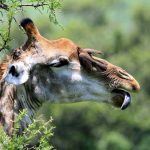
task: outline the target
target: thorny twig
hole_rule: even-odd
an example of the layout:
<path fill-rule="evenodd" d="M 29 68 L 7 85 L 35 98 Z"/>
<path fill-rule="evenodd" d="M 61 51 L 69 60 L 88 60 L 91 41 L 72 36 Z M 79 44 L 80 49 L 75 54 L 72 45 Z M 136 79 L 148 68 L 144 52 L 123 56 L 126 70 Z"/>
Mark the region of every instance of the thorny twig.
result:
<path fill-rule="evenodd" d="M 50 5 L 46 3 L 42 3 L 40 4 L 22 4 L 17 6 L 20 7 L 36 7 L 34 8 L 41 7 L 46 5 Z M 0 8 L 3 9 L 7 10 L 8 12 L 9 8 L 8 5 L 4 4 L 0 4 Z"/>
<path fill-rule="evenodd" d="M 10 32 L 12 20 L 12 18 L 10 18 L 8 22 L 8 29 L 7 36 L 6 40 L 0 32 L 0 35 L 3 41 L 3 45 L 0 49 L 1 52 L 5 47 L 6 47 L 7 43 L 10 39 Z"/>
<path fill-rule="evenodd" d="M 0 6 L 1 10 L 2 9 L 8 10 L 8 6 L 5 4 L 1 3 Z"/>

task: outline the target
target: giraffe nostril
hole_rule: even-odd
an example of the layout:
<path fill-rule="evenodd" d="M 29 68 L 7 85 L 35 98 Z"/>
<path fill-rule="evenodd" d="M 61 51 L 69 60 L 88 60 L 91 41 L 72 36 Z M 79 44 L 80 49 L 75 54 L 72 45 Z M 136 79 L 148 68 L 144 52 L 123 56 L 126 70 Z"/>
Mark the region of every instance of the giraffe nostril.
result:
<path fill-rule="evenodd" d="M 134 85 L 132 87 L 133 92 L 134 91 L 139 91 L 140 89 L 140 85 L 138 84 Z"/>
<path fill-rule="evenodd" d="M 16 70 L 15 66 L 14 65 L 12 66 L 11 67 L 9 71 L 9 74 L 13 74 L 11 75 L 14 76 L 18 77 L 19 75 Z"/>

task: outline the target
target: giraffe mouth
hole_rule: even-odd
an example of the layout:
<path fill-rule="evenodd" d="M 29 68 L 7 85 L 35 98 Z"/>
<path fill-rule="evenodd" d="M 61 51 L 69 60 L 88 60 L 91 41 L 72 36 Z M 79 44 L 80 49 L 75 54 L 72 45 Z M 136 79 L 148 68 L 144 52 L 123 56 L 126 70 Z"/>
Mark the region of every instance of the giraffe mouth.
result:
<path fill-rule="evenodd" d="M 112 97 L 112 104 L 116 107 L 120 108 L 122 110 L 126 109 L 131 103 L 131 97 L 130 93 L 121 89 L 114 89 L 112 92 L 113 96 Z"/>

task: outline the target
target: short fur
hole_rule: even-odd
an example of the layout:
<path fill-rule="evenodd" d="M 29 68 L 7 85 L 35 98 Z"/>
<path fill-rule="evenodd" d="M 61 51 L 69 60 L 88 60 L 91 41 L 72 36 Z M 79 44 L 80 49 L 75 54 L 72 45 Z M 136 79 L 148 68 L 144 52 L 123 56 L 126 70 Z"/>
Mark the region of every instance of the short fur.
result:
<path fill-rule="evenodd" d="M 78 46 L 68 39 L 63 38 L 56 40 L 48 40 L 40 35 L 37 28 L 33 23 L 32 19 L 25 19 L 20 23 L 25 30 L 28 36 L 28 38 L 25 44 L 19 48 L 13 51 L 9 58 L 8 58 L 0 64 L 0 102 L 1 124 L 5 127 L 8 134 L 12 133 L 13 122 L 15 117 L 19 110 L 21 110 L 26 107 L 30 116 L 32 116 L 32 109 L 39 106 L 42 103 L 38 100 L 42 100 L 35 94 L 34 97 L 30 89 L 37 87 L 34 93 L 43 91 L 48 94 L 56 87 L 59 87 L 60 83 L 54 81 L 54 86 L 52 86 L 52 82 L 48 82 L 50 80 L 56 81 L 54 72 L 49 70 L 49 67 L 59 67 L 64 65 L 68 66 L 69 73 L 74 73 L 75 70 L 75 76 L 81 71 L 89 76 L 99 83 L 103 82 L 105 84 L 101 84 L 107 89 L 109 95 L 113 89 L 121 89 L 133 91 L 139 91 L 140 87 L 137 81 L 129 74 L 121 68 L 114 65 L 103 59 L 98 58 L 93 56 L 94 53 L 98 53 L 100 52 L 92 49 L 83 49 Z M 27 70 L 28 68 L 29 78 L 27 82 L 19 86 L 11 85 L 5 81 L 7 75 L 12 74 L 11 67 L 12 65 L 14 68 L 14 64 L 20 65 L 22 62 Z M 54 87 L 46 90 L 45 86 L 38 88 L 39 81 L 32 87 L 30 84 L 33 82 L 35 83 L 36 78 L 38 78 L 42 85 L 45 85 L 45 79 L 47 79 L 47 83 L 49 87 Z M 72 83 L 69 79 L 69 84 L 73 86 L 78 85 L 79 82 L 73 81 Z M 36 69 L 37 65 L 45 66 L 42 73 L 41 72 L 42 69 Z M 31 121 L 30 117 L 25 119 L 28 123 Z M 63 81 L 65 76 L 58 78 L 58 79 Z M 63 82 L 63 87 L 67 86 L 67 82 Z M 58 88 L 56 88 L 54 92 L 58 95 Z M 30 79 L 34 74 L 35 78 Z M 56 75 L 59 77 L 61 73 Z M 24 68 L 23 67 L 21 71 L 22 73 Z M 53 98 L 49 96 L 51 100 Z M 91 79 L 89 82 L 92 83 Z M 83 81 L 81 78 L 81 83 Z M 22 125 L 25 127 L 25 124 Z M 86 94 L 83 95 L 86 96 Z"/>

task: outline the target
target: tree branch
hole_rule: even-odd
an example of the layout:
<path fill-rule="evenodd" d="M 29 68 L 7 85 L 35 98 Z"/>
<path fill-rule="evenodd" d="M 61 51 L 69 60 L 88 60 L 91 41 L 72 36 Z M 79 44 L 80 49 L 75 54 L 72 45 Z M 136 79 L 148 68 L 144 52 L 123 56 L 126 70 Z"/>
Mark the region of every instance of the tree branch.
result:
<path fill-rule="evenodd" d="M 18 7 L 39 7 L 43 6 L 48 5 L 47 3 L 44 3 L 40 4 L 26 4 L 18 5 Z"/>
<path fill-rule="evenodd" d="M 3 41 L 3 44 L 1 48 L 0 49 L 1 52 L 7 45 L 7 43 L 10 39 L 10 35 L 11 27 L 12 19 L 14 18 L 11 17 L 8 21 L 8 30 L 6 40 L 0 32 L 0 35 Z"/>
<path fill-rule="evenodd" d="M 1 2 L 0 7 L 1 9 L 8 10 L 8 6 L 6 4 L 2 4 Z"/>
<path fill-rule="evenodd" d="M 22 4 L 17 6 L 20 7 L 36 7 L 34 8 L 39 7 L 44 6 L 49 4 L 45 3 L 42 3 L 40 4 Z M 0 9 L 3 9 L 8 11 L 9 9 L 8 5 L 1 3 L 0 5 Z"/>

